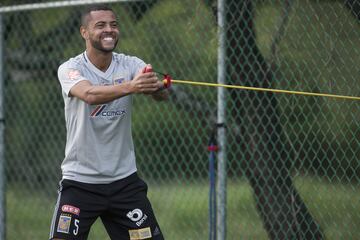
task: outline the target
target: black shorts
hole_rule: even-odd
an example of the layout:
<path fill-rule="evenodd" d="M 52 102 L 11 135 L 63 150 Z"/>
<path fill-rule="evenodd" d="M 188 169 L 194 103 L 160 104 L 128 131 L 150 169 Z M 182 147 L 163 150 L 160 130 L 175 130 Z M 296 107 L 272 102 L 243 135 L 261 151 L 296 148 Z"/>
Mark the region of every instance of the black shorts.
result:
<path fill-rule="evenodd" d="M 90 184 L 78 182 L 70 180 L 62 180 L 60 183 L 59 193 L 51 225 L 50 234 L 50 239 L 56 238 L 70 240 L 83 240 L 87 239 L 92 224 L 100 217 L 104 225 L 107 232 L 112 240 L 136 240 L 145 239 L 164 240 L 163 236 L 155 217 L 150 203 L 147 197 L 147 184 L 135 173 L 126 178 L 109 184 Z"/>

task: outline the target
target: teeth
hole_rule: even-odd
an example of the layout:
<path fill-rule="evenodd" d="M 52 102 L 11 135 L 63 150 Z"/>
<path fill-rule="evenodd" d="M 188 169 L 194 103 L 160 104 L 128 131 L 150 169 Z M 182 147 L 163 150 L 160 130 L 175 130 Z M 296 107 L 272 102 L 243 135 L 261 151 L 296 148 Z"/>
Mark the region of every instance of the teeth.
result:
<path fill-rule="evenodd" d="M 111 37 L 105 37 L 104 40 L 107 41 L 112 41 L 114 39 Z"/>

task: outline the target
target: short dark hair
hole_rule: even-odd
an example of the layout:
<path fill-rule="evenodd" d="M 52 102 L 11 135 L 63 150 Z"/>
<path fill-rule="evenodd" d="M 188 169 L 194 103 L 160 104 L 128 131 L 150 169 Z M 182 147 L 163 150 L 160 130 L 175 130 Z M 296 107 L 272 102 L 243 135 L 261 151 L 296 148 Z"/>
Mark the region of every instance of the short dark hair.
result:
<path fill-rule="evenodd" d="M 89 14 L 93 11 L 112 11 L 114 13 L 113 9 L 108 6 L 109 5 L 103 4 L 92 4 L 94 5 L 89 5 L 85 8 L 84 9 L 81 13 L 81 25 L 83 26 L 87 26 L 88 22 L 88 18 Z"/>

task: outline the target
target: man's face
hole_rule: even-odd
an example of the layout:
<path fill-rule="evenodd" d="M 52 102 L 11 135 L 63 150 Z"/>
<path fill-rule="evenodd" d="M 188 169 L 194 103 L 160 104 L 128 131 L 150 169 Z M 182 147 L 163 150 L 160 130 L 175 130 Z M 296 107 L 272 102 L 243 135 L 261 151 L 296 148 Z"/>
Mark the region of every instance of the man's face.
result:
<path fill-rule="evenodd" d="M 102 10 L 98 11 L 93 11 L 89 14 L 88 19 L 88 23 L 86 27 L 82 30 L 83 36 L 89 42 L 91 47 L 103 52 L 112 52 L 115 48 L 117 44 L 119 35 L 119 31 L 118 26 L 115 15 L 112 11 L 105 11 Z"/>

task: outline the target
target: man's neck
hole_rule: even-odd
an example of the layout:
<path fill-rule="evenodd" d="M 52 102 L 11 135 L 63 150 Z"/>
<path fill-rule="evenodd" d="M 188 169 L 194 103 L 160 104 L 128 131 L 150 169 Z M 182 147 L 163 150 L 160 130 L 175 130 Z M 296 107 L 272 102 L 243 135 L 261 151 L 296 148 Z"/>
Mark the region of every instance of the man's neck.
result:
<path fill-rule="evenodd" d="M 95 66 L 100 70 L 104 72 L 106 72 L 106 71 L 110 65 L 112 60 L 112 52 L 105 53 L 93 49 L 91 50 L 86 50 L 86 53 L 88 58 L 94 66 Z"/>

